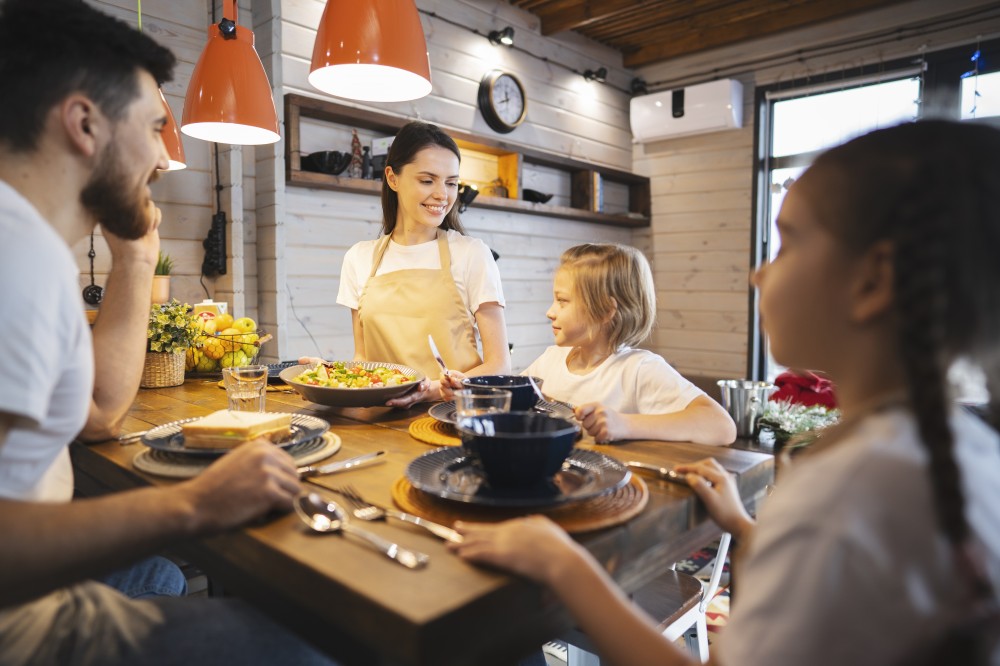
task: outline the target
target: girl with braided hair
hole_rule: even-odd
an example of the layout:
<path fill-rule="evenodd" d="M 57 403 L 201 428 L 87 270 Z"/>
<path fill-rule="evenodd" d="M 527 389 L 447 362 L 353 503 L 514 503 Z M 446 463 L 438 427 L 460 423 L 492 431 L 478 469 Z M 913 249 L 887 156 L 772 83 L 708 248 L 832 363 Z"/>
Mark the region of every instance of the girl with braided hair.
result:
<path fill-rule="evenodd" d="M 874 132 L 823 154 L 788 192 L 778 218 L 782 247 L 775 260 L 755 275 L 763 321 L 775 357 L 782 365 L 821 370 L 835 382 L 844 419 L 790 467 L 754 522 L 740 503 L 734 479 L 713 459 L 678 468 L 719 525 L 743 543 L 739 590 L 728 625 L 713 649 L 712 662 L 729 665 L 908 664 L 928 657 L 930 646 L 949 648 L 936 663 L 1000 664 L 996 610 L 1000 576 L 1000 439 L 995 431 L 1000 400 L 1000 131 L 983 126 L 930 120 Z M 448 546 L 470 560 L 505 567 L 551 587 L 604 656 L 621 664 L 683 664 L 691 660 L 657 634 L 655 625 L 634 608 L 587 552 L 545 518 L 535 517 L 494 525 L 459 525 L 466 541 Z M 981 368 L 991 395 L 988 423 L 953 403 L 947 373 L 958 360 Z"/>

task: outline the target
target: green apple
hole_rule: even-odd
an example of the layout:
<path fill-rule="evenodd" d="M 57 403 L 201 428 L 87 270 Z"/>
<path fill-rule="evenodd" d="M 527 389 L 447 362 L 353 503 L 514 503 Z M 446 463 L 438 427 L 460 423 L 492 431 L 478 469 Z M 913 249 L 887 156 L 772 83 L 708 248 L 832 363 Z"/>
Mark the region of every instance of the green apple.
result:
<path fill-rule="evenodd" d="M 255 321 L 248 317 L 243 317 L 233 321 L 232 328 L 238 329 L 241 333 L 254 333 L 257 329 L 257 325 Z"/>

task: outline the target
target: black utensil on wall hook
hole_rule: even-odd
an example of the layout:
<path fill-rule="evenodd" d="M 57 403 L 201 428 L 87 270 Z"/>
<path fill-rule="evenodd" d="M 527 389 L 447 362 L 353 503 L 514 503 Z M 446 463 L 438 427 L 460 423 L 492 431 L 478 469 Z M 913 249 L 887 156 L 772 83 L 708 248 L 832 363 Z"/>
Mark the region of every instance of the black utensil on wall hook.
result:
<path fill-rule="evenodd" d="M 90 284 L 84 288 L 82 293 L 83 299 L 88 305 L 97 306 L 102 302 L 104 289 L 95 283 L 94 266 L 94 261 L 96 254 L 94 247 L 94 235 L 92 231 L 90 238 L 90 248 L 88 254 L 90 265 Z"/>

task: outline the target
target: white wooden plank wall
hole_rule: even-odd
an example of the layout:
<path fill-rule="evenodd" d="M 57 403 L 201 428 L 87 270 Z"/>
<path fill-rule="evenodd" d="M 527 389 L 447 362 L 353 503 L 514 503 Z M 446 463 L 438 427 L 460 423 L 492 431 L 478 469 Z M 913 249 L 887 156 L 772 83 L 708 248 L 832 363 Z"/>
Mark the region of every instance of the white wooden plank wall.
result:
<path fill-rule="evenodd" d="M 753 133 L 752 121 L 740 129 L 636 145 L 635 170 L 651 178 L 653 223 L 650 231 L 654 274 L 657 287 L 658 321 L 652 347 L 684 374 L 718 377 L 740 377 L 745 374 L 747 342 L 747 280 L 751 233 L 751 196 Z M 745 88 L 745 113 L 752 113 L 753 88 Z"/>
<path fill-rule="evenodd" d="M 433 93 L 413 103 L 365 104 L 336 99 L 340 103 L 426 121 L 486 136 L 497 136 L 483 122 L 475 106 L 479 81 L 490 68 L 501 67 L 514 72 L 526 87 L 530 107 L 525 124 L 502 138 L 514 146 L 528 146 L 630 171 L 632 160 L 626 95 L 609 87 L 586 82 L 581 76 L 513 50 L 492 46 L 484 36 L 491 30 L 513 25 L 520 46 L 581 71 L 603 64 L 612 70 L 612 78 L 623 88 L 630 79 L 617 53 L 574 36 L 561 40 L 540 37 L 536 18 L 499 1 L 418 0 L 418 7 L 478 30 L 481 35 L 421 13 L 431 61 Z M 285 334 L 277 348 L 282 359 L 316 353 L 329 358 L 351 356 L 353 348 L 349 310 L 335 303 L 344 252 L 357 241 L 378 237 L 382 212 L 378 197 L 289 187 L 285 189 L 284 248 L 285 284 L 269 283 L 262 272 L 261 293 L 288 294 Z M 500 254 L 499 266 L 507 302 L 506 314 L 515 370 L 523 368 L 551 343 L 551 331 L 544 315 L 551 301 L 551 280 L 562 250 L 583 241 L 632 242 L 632 230 L 478 208 L 473 204 L 462 218 L 468 231 Z M 281 59 L 284 91 L 329 99 L 311 87 L 306 80 L 315 33 L 324 5 L 323 0 L 282 0 Z M 350 130 L 308 121 L 303 124 L 302 152 L 326 149 L 346 150 L 350 144 Z M 522 186 L 556 194 L 553 203 L 569 204 L 569 176 L 556 170 L 526 164 Z M 628 193 L 613 185 L 606 192 L 609 212 L 625 211 Z M 372 132 L 358 131 L 363 144 L 369 144 Z"/>

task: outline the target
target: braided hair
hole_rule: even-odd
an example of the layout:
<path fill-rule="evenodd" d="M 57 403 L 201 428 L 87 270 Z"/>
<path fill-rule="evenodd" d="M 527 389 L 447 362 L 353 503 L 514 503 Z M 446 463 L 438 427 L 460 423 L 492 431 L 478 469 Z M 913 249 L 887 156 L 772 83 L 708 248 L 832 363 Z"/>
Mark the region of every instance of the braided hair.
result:
<path fill-rule="evenodd" d="M 862 251 L 878 241 L 892 241 L 898 345 L 907 374 L 909 396 L 921 441 L 929 456 L 928 474 L 933 492 L 937 521 L 960 562 L 968 562 L 970 534 L 959 470 L 953 452 L 953 433 L 948 422 L 949 396 L 947 371 L 957 359 L 964 359 L 983 369 L 990 395 L 988 418 L 995 430 L 1000 423 L 1000 207 L 995 199 L 1000 191 L 1000 131 L 981 125 L 926 120 L 874 132 L 825 153 L 813 165 L 834 180 L 839 194 L 820 215 L 822 224 L 854 250 Z M 993 597 L 984 572 L 970 574 L 977 598 Z"/>

